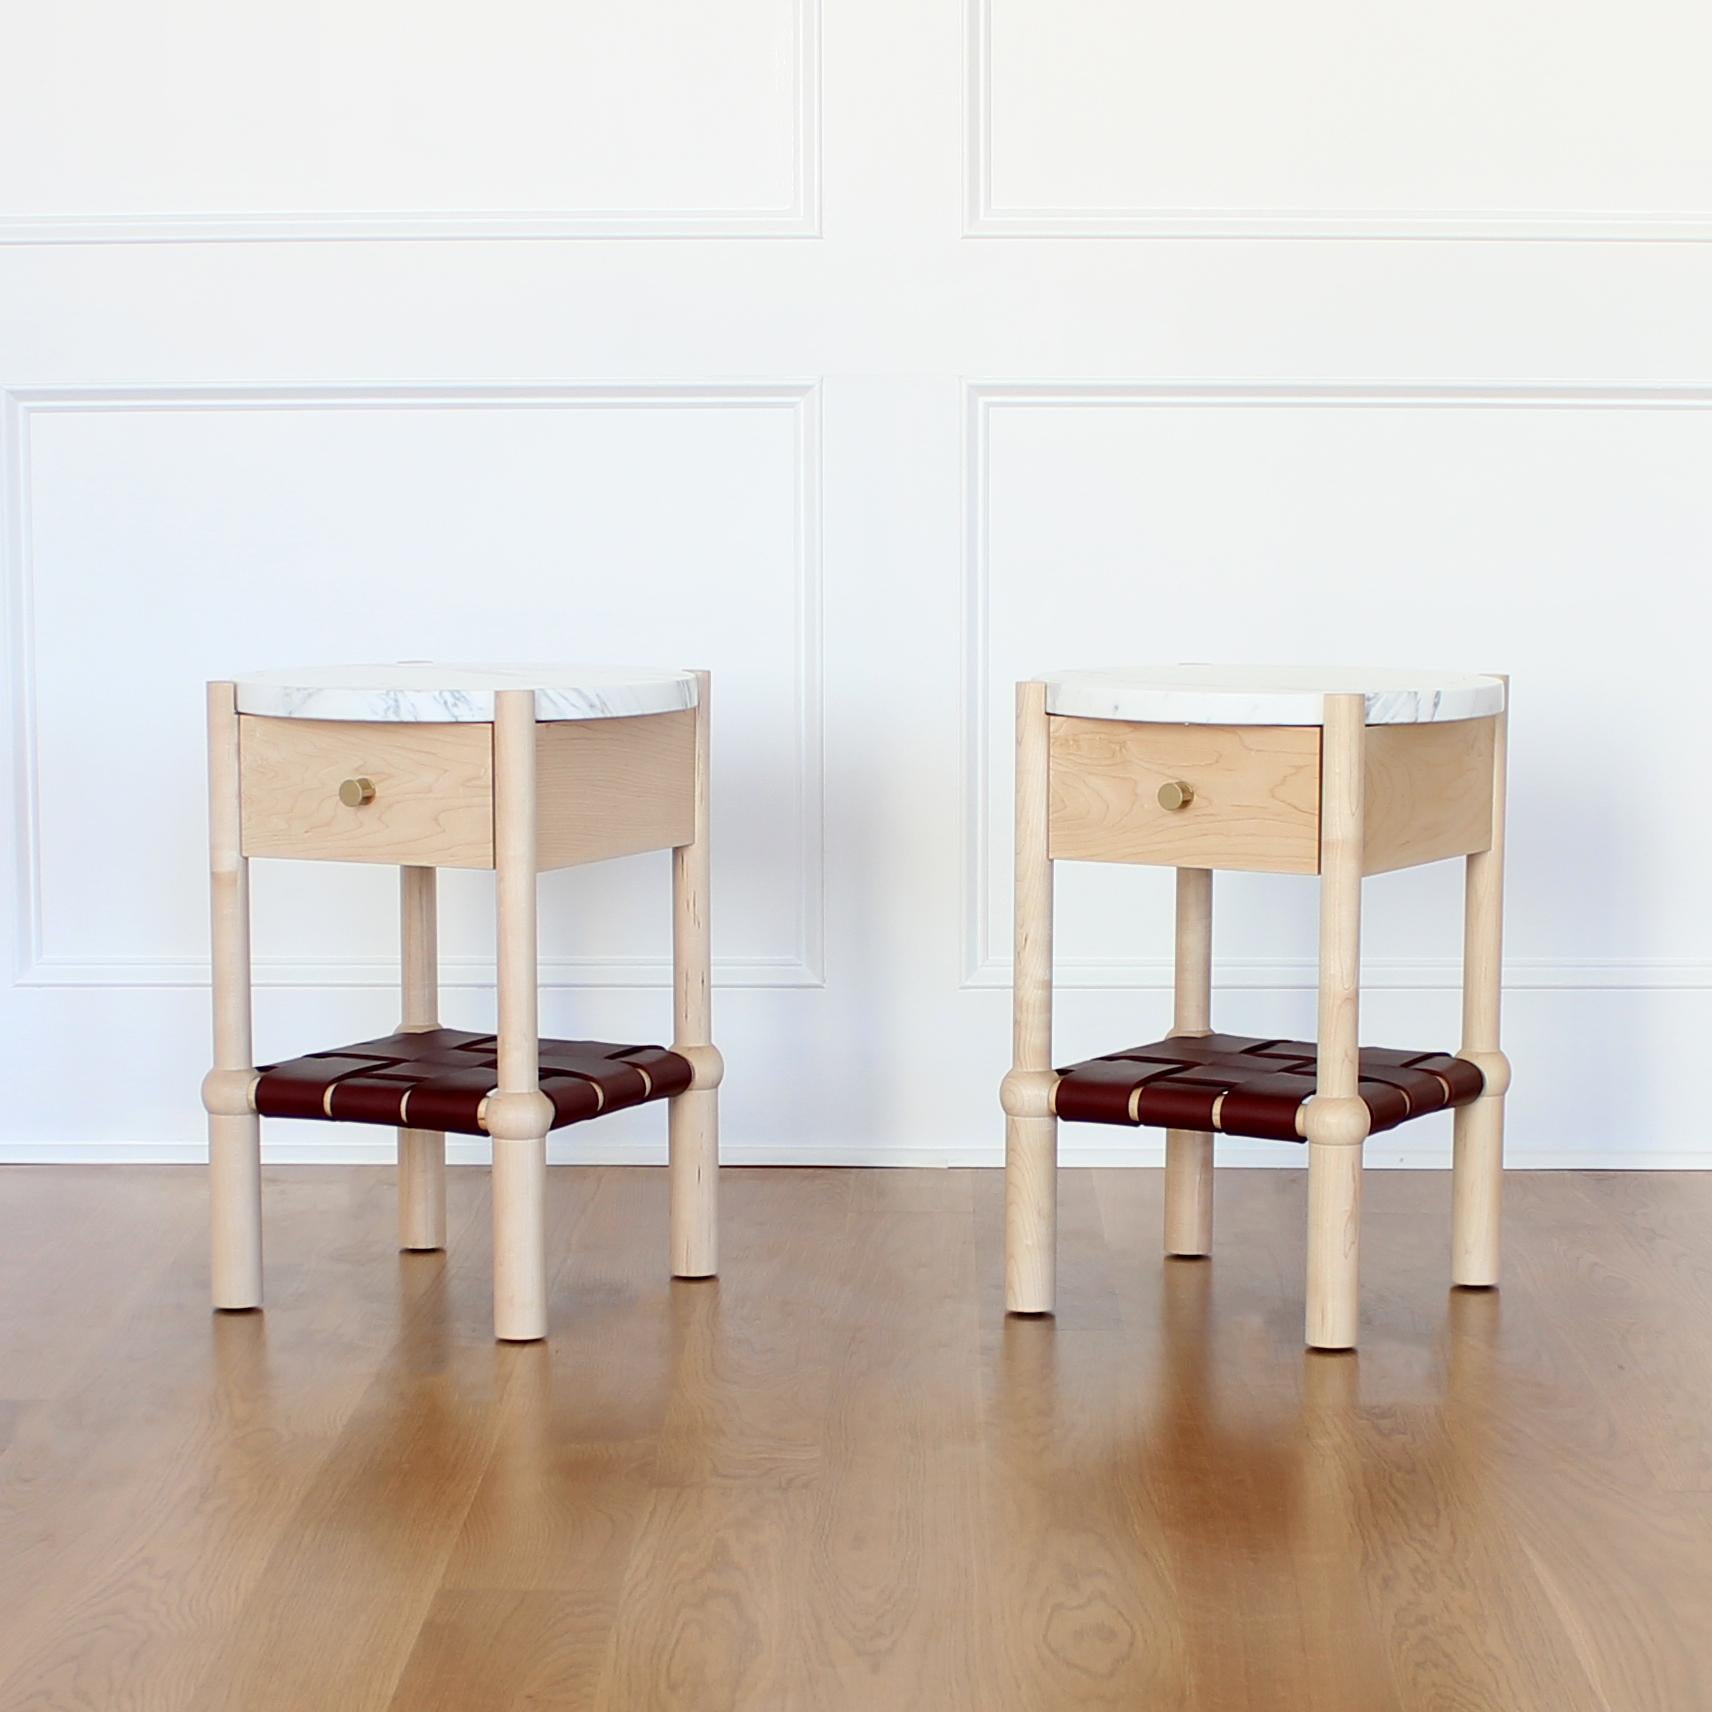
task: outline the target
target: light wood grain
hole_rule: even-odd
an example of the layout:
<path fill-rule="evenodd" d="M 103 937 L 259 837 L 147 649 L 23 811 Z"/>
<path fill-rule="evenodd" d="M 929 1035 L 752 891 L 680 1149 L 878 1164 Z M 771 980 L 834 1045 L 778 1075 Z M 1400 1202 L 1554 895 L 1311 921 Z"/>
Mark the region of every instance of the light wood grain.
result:
<path fill-rule="evenodd" d="M 1438 723 L 1370 726 L 1365 737 L 1364 829 L 1364 873 L 1371 875 L 1488 849 L 1493 837 L 1493 755 L 1497 718 Z"/>
<path fill-rule="evenodd" d="M 271 1543 L 290 1525 L 354 1410 L 408 1326 L 439 1271 L 437 1258 L 400 1257 L 386 1240 L 392 1217 L 389 1172 L 269 1174 L 270 1225 L 288 1258 L 274 1269 L 268 1315 L 207 1315 L 201 1247 L 177 1215 L 201 1201 L 197 1174 L 172 1169 L 123 1173 L 113 1188 L 141 1221 L 123 1247 L 135 1258 L 159 1252 L 165 1268 L 149 1267 L 146 1292 L 103 1295 L 103 1344 L 66 1371 L 60 1411 L 24 1420 L 0 1470 L 0 1707 L 176 1708 L 199 1706 L 201 1684 L 218 1652 L 265 1646 L 268 1624 L 246 1602 L 270 1573 Z M 487 1209 L 481 1174 L 464 1173 L 455 1218 Z M 78 1250 L 61 1250 L 83 1288 L 100 1289 L 101 1277 Z M 0 1222 L 25 1211 L 29 1203 L 0 1192 Z M 80 1178 L 92 1209 L 100 1206 L 100 1171 Z M 17 1246 L 9 1223 L 0 1244 Z M 340 1600 L 342 1622 L 355 1614 Z"/>
<path fill-rule="evenodd" d="M 1028 1077 L 1043 1089 L 1051 1078 L 1052 1024 L 1053 873 L 1049 851 L 1049 742 L 1044 683 L 1019 682 L 1016 702 L 1015 915 L 1013 962 L 1013 1050 L 1010 1086 Z M 1007 1101 L 1005 1232 L 1007 1307 L 1012 1313 L 1050 1313 L 1055 1299 L 1057 1126 L 1043 1099 L 1035 1111 L 1012 1110 Z"/>
<path fill-rule="evenodd" d="M 1491 836 L 1487 848 L 1468 857 L 1465 875 L 1465 909 L 1462 1055 L 1481 1065 L 1488 1090 L 1472 1104 L 1458 1109 L 1454 1118 L 1453 1175 L 1452 1279 L 1469 1288 L 1494 1286 L 1499 1278 L 1504 1114 L 1510 1071 L 1500 1046 L 1508 710 L 1493 721 L 1494 741 L 1489 790 Z"/>
<path fill-rule="evenodd" d="M 400 871 L 401 984 L 401 1029 L 412 1032 L 438 1026 L 437 877 L 434 868 L 402 867 Z M 399 1167 L 399 1243 L 405 1250 L 435 1250 L 446 1246 L 445 1133 L 402 1127 L 397 1130 Z"/>
<path fill-rule="evenodd" d="M 1056 715 L 1050 718 L 1050 857 L 1299 874 L 1314 874 L 1319 868 L 1320 731 L 1311 727 L 1240 727 L 1134 724 Z M 1185 808 L 1167 809 L 1157 800 L 1160 786 L 1179 781 L 1192 786 L 1194 798 Z"/>
<path fill-rule="evenodd" d="M 482 1227 L 481 1172 L 458 1173 L 476 1180 L 449 1256 L 395 1256 L 390 1266 L 403 1299 L 379 1326 L 391 1334 L 317 1468 L 290 1513 L 300 1550 L 267 1557 L 236 1623 L 207 1648 L 193 1712 L 294 1712 L 318 1702 L 377 1711 L 386 1707 L 430 1613 L 463 1518 L 493 1458 L 513 1387 L 528 1375 L 536 1350 L 496 1347 L 491 1340 L 490 1253 Z M 554 1203 L 549 1224 L 555 1254 L 568 1252 L 585 1209 L 568 1197 Z M 383 1230 L 385 1207 L 374 1209 Z"/>
<path fill-rule="evenodd" d="M 688 722 L 689 769 L 669 768 L 667 781 L 676 793 L 674 815 L 686 803 L 690 813 L 674 839 L 673 872 L 674 1046 L 694 1063 L 718 1062 L 712 1047 L 711 847 L 710 840 L 710 725 L 711 675 L 697 672 L 698 700 L 694 711 L 662 717 Z M 718 1084 L 705 1085 L 699 1069 L 695 1086 L 669 1101 L 668 1140 L 672 1202 L 670 1265 L 679 1277 L 709 1277 L 718 1271 Z"/>
<path fill-rule="evenodd" d="M 998 1320 L 990 1271 L 983 1279 L 980 1366 L 982 1424 L 977 1548 L 970 1561 L 971 1597 L 1003 1620 L 979 1626 L 974 1642 L 982 1657 L 964 1706 L 1127 1708 L 1187 1705 L 1196 1667 L 1183 1646 L 1182 1610 L 1146 1476 L 1135 1458 L 1148 1406 L 1147 1363 L 1126 1327 L 1091 1173 L 1061 1172 L 1061 1318 Z M 1152 1256 L 1148 1289 L 1156 1289 L 1160 1261 Z M 977 1178 L 977 1214 L 987 1199 Z M 1157 1199 L 1147 1230 L 1157 1230 Z"/>
<path fill-rule="evenodd" d="M 489 869 L 494 865 L 492 727 L 485 724 L 419 724 L 325 721 L 241 715 L 243 757 L 243 847 L 245 855 Z M 347 807 L 338 796 L 341 782 L 363 776 L 374 782 L 374 799 L 362 807 Z"/>
<path fill-rule="evenodd" d="M 698 709 L 670 713 L 607 719 L 547 721 L 537 726 L 538 862 L 546 870 L 691 843 L 695 835 L 695 767 Z"/>
<path fill-rule="evenodd" d="M 1325 754 L 1320 911 L 1316 1097 L 1355 1098 L 1359 1076 L 1359 1020 L 1364 810 L 1362 761 L 1365 738 L 1360 697 L 1326 697 Z"/>
<path fill-rule="evenodd" d="M 1712 1174 L 1520 1174 L 1509 1183 L 1510 1269 L 1504 1294 L 1446 1290 L 1444 1173 L 1373 1172 L 1366 1189 L 1366 1236 L 1387 1258 L 1367 1297 L 1359 1358 L 1303 1357 L 1299 1297 L 1307 1181 L 1300 1170 L 1223 1174 L 1220 1255 L 1208 1265 L 1162 1266 L 1160 1172 L 1063 1172 L 1059 1320 L 1007 1318 L 993 1234 L 1003 1202 L 999 1173 L 733 1171 L 723 1214 L 744 1279 L 674 1285 L 657 1263 L 670 1218 L 664 1170 L 559 1168 L 547 1183 L 553 1299 L 578 1302 L 549 1346 L 488 1342 L 488 1173 L 449 1173 L 450 1254 L 399 1254 L 389 1246 L 394 1174 L 385 1168 L 270 1168 L 268 1212 L 282 1239 L 266 1317 L 207 1314 L 199 1174 L 165 1166 L 0 1169 L 0 1335 L 35 1319 L 76 1334 L 34 1350 L 26 1395 L 0 1394 L 0 1707 L 143 1712 L 304 1712 L 304 1708 L 751 1712 L 1005 1712 L 1135 1706 L 1222 1712 L 1697 1712 L 1712 1674 L 1712 1489 L 1708 1489 Z M 132 1257 L 133 1288 L 120 1287 L 112 1252 Z"/>
<path fill-rule="evenodd" d="M 401 1127 L 396 1131 L 400 1174 L 399 1199 L 399 1247 L 408 1251 L 433 1251 L 446 1247 L 444 1192 L 445 1154 L 445 1133 Z"/>
<path fill-rule="evenodd" d="M 1211 1031 L 1213 873 L 1207 869 L 1181 868 L 1176 873 L 1173 1035 L 1203 1035 Z M 1206 1256 L 1211 1250 L 1213 1221 L 1214 1139 L 1210 1133 L 1167 1129 L 1165 1141 L 1164 1244 L 1165 1254 L 1184 1257 Z"/>
<path fill-rule="evenodd" d="M 549 1110 L 540 1089 L 537 960 L 537 801 L 534 691 L 499 691 L 495 696 L 494 748 L 498 990 L 497 1093 L 486 1102 L 483 1119 L 493 1137 L 494 1273 L 494 1323 L 501 1340 L 528 1341 L 546 1336 L 545 1174 Z"/>
<path fill-rule="evenodd" d="M 242 721 L 236 712 L 235 685 L 213 681 L 207 691 L 211 924 L 211 998 L 213 1014 L 213 1071 L 246 1071 L 253 1068 L 248 870 L 241 837 Z M 211 1296 L 216 1309 L 241 1310 L 257 1307 L 262 1299 L 262 1246 L 259 1119 L 228 1109 L 208 1114 L 211 1226 Z"/>
<path fill-rule="evenodd" d="M 1403 1706 L 1373 1619 L 1361 1551 L 1351 1549 L 1348 1476 L 1325 1456 L 1323 1424 L 1360 1408 L 1360 1390 L 1347 1384 L 1328 1396 L 1317 1376 L 1361 1377 L 1355 1364 L 1336 1359 L 1271 1361 L 1263 1352 L 1298 1338 L 1305 1172 L 1224 1173 L 1219 1256 L 1209 1265 L 1159 1267 L 1150 1234 L 1161 1196 L 1154 1172 L 1097 1173 L 1094 1177 L 1132 1361 L 1145 1402 L 1135 1431 L 1136 1481 L 1146 1483 L 1180 1615 L 1183 1650 L 1194 1680 L 1180 1702 L 1191 1707 L 1395 1711 Z M 1137 1289 L 1134 1280 L 1158 1270 L 1157 1290 Z"/>
<path fill-rule="evenodd" d="M 848 1231 L 856 1242 L 831 1304 L 835 1318 L 819 1472 L 810 1494 L 808 1525 L 792 1543 L 792 1569 L 807 1589 L 802 1704 L 957 1707 L 981 1678 L 980 1631 L 963 1620 L 965 1593 L 940 1582 L 934 1571 L 943 1554 L 965 1552 L 972 1567 L 981 1549 L 982 1471 L 973 1456 L 944 1458 L 944 1446 L 979 1442 L 983 1428 L 982 1386 L 966 1353 L 980 1344 L 986 1307 L 978 1286 L 977 1236 L 968 1174 L 935 1172 L 851 1173 Z M 887 1335 L 887 1324 L 914 1316 L 918 1302 L 931 1299 L 941 1306 L 922 1336 L 903 1341 Z M 920 1178 L 945 1179 L 939 1211 L 921 1212 Z"/>
<path fill-rule="evenodd" d="M 1363 1142 L 1371 1118 L 1358 1093 L 1361 893 L 1363 867 L 1365 702 L 1361 695 L 1326 696 L 1322 789 L 1318 1023 L 1316 1087 L 1301 1116 L 1309 1154 L 1309 1216 L 1306 1303 L 1308 1346 L 1331 1351 L 1352 1348 L 1357 1339 L 1359 1238 Z"/>

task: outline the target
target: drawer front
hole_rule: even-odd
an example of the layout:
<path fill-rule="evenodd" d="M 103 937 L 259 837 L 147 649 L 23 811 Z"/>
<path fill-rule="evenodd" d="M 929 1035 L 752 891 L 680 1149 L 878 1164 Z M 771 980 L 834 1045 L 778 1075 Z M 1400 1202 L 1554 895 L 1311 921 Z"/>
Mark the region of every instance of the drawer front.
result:
<path fill-rule="evenodd" d="M 1052 858 L 1300 874 L 1318 873 L 1321 733 L 1319 727 L 1239 727 L 1144 724 L 1066 716 L 1049 716 L 1049 853 Z M 1180 808 L 1161 804 L 1161 788 L 1185 784 L 1192 795 Z"/>
<path fill-rule="evenodd" d="M 243 854 L 253 857 L 281 857 L 491 869 L 494 862 L 492 726 L 485 724 L 400 724 L 308 720 L 245 715 L 239 717 Z M 363 778 L 373 785 L 372 799 L 355 807 L 340 800 L 341 784 Z"/>

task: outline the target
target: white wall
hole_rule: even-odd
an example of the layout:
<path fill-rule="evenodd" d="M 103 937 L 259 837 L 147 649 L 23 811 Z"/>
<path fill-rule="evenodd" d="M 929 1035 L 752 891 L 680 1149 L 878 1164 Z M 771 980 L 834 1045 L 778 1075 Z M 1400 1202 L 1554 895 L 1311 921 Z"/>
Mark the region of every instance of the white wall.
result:
<path fill-rule="evenodd" d="M 708 665 L 716 680 L 715 936 L 730 1159 L 988 1161 L 1000 1151 L 995 1085 L 1008 1059 L 1009 686 L 1046 665 L 1156 659 L 1357 659 L 1511 671 L 1514 681 L 1508 1023 L 1516 1163 L 1707 1163 L 1699 1089 L 1712 1031 L 1704 620 L 1712 525 L 1712 120 L 1699 87 L 1712 27 L 1688 0 L 1571 11 L 1536 0 L 1405 9 L 1045 0 L 725 0 L 531 0 L 504 9 L 70 0 L 10 13 L 0 152 L 0 321 L 10 782 L 0 1157 L 195 1158 L 207 1031 L 200 684 L 246 666 L 332 658 L 514 655 Z M 383 1031 L 395 1020 L 392 877 L 384 871 L 278 864 L 257 868 L 258 1048 L 277 1056 Z M 545 1027 L 647 1040 L 669 1031 L 665 862 L 643 858 L 544 881 Z M 1081 868 L 1060 881 L 1061 1058 L 1144 1039 L 1168 1019 L 1169 877 Z M 1369 883 L 1366 1038 L 1426 1047 L 1457 1041 L 1458 873 L 1446 866 Z M 1312 883 L 1238 876 L 1220 883 L 1218 1020 L 1234 1029 L 1311 1031 Z M 456 874 L 444 886 L 448 1021 L 489 1024 L 490 883 Z M 557 1158 L 659 1157 L 660 1112 L 559 1133 Z M 273 1157 L 380 1157 L 385 1131 L 271 1125 Z M 1067 1129 L 1067 1158 L 1153 1159 L 1151 1136 Z M 1376 1161 L 1443 1162 L 1449 1132 L 1436 1120 L 1374 1144 Z M 1227 1157 L 1296 1162 L 1294 1149 L 1231 1143 Z"/>

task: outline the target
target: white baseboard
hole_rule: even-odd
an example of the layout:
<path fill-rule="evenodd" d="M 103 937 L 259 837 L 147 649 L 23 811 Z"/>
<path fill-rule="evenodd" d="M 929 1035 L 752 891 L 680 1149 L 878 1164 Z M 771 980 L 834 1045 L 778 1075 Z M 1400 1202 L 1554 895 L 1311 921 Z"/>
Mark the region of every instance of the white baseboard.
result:
<path fill-rule="evenodd" d="M 994 1168 L 1002 1164 L 1001 1145 L 831 1144 L 823 1148 L 727 1142 L 721 1148 L 722 1163 L 735 1166 Z M 106 1141 L 0 1142 L 0 1164 L 204 1164 L 207 1156 L 205 1142 Z M 1505 1160 L 1510 1170 L 1712 1170 L 1712 1148 L 1625 1150 L 1574 1148 L 1512 1149 Z M 371 1138 L 263 1142 L 264 1164 L 392 1164 L 396 1158 L 392 1134 L 377 1130 Z M 549 1142 L 549 1161 L 554 1164 L 664 1165 L 665 1141 L 591 1144 L 562 1131 Z M 1163 1158 L 1163 1142 L 1064 1139 L 1059 1162 L 1066 1167 L 1158 1168 Z M 1218 1163 L 1225 1167 L 1291 1169 L 1305 1164 L 1304 1147 L 1262 1142 L 1227 1141 L 1218 1147 Z M 1365 1162 L 1369 1168 L 1449 1170 L 1448 1146 L 1385 1146 L 1383 1142 L 1367 1146 Z M 475 1137 L 448 1138 L 448 1162 L 459 1165 L 487 1163 L 489 1146 Z"/>

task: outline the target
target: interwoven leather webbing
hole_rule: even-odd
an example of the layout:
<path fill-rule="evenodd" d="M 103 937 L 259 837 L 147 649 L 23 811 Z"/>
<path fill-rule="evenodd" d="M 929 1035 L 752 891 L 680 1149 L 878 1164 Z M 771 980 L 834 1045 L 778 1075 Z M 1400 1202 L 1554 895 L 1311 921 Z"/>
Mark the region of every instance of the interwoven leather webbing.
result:
<path fill-rule="evenodd" d="M 484 1099 L 497 1085 L 497 1037 L 444 1028 L 398 1034 L 291 1060 L 262 1070 L 255 1092 L 256 1111 L 265 1116 L 362 1122 L 473 1134 L 484 1133 L 477 1115 Z M 553 1129 L 609 1111 L 673 1095 L 689 1087 L 693 1072 L 687 1059 L 660 1047 L 543 1039 L 540 1043 L 540 1087 L 554 1107 Z"/>
<path fill-rule="evenodd" d="M 1175 1036 L 1076 1064 L 1060 1072 L 1054 1109 L 1063 1119 L 1160 1127 L 1297 1141 L 1297 1110 L 1314 1093 L 1316 1048 L 1312 1043 L 1218 1034 L 1203 1037 Z M 1481 1095 L 1485 1081 L 1477 1066 L 1444 1054 L 1365 1048 L 1360 1051 L 1359 1094 L 1372 1113 L 1372 1132 L 1390 1129 L 1412 1117 L 1471 1102 Z"/>

